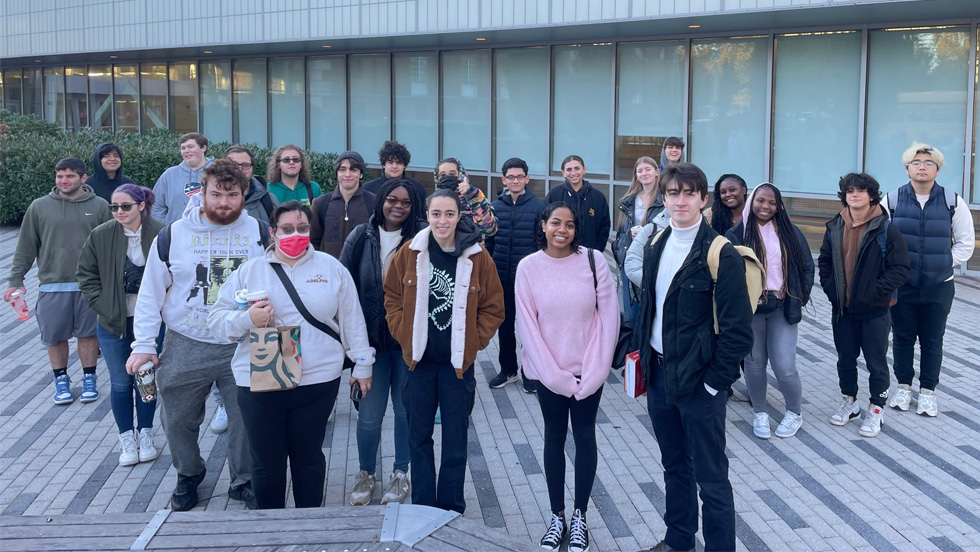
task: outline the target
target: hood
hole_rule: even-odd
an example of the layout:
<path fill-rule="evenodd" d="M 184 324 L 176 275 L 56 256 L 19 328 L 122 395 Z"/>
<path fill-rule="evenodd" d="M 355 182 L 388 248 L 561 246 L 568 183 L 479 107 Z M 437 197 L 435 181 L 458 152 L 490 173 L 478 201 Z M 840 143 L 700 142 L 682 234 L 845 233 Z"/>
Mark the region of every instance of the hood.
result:
<path fill-rule="evenodd" d="M 750 191 L 747 197 L 742 213 L 741 218 L 743 229 L 743 235 L 748 223 L 748 217 L 751 212 L 751 207 L 754 200 L 754 196 L 759 189 L 764 183 L 757 186 Z M 769 222 L 774 223 L 774 220 Z M 744 234 L 743 237 L 744 240 Z"/>
<path fill-rule="evenodd" d="M 583 179 L 581 188 L 576 192 L 566 178 L 558 187 L 561 188 L 569 194 L 572 195 L 579 195 L 583 194 L 592 188 L 591 183 L 588 181 Z"/>
<path fill-rule="evenodd" d="M 123 174 L 123 155 L 120 148 L 114 144 L 106 142 L 97 146 L 93 153 L 92 160 L 93 171 L 90 179 L 94 178 L 99 182 L 109 183 L 111 181 L 120 180 Z M 119 154 L 121 163 L 120 168 L 117 172 L 115 179 L 110 180 L 107 173 L 101 163 L 101 159 L 104 153 L 114 148 Z"/>
<path fill-rule="evenodd" d="M 661 170 L 668 165 L 669 161 L 666 156 L 666 149 L 664 146 L 661 151 L 660 158 L 660 164 L 659 169 Z"/>
<path fill-rule="evenodd" d="M 249 185 L 249 190 L 245 197 L 245 202 L 250 203 L 258 200 L 262 197 L 268 194 L 268 189 L 265 183 L 255 176 L 252 176 Z"/>
<path fill-rule="evenodd" d="M 191 169 L 186 163 L 183 159 L 177 167 L 183 172 L 189 175 L 200 174 L 203 170 L 203 169 L 212 165 L 215 159 L 214 157 L 205 157 L 205 163 L 200 167 L 196 169 Z"/>
<path fill-rule="evenodd" d="M 459 257 L 463 255 L 467 249 L 479 244 L 482 234 L 473 221 L 468 218 L 461 218 L 457 226 L 456 233 L 456 243 L 453 255 Z M 409 246 L 412 250 L 421 251 L 427 250 L 431 235 L 431 227 L 426 226 L 421 230 L 412 239 Z"/>
<path fill-rule="evenodd" d="M 205 220 L 202 212 L 203 202 L 203 193 L 197 193 L 190 197 L 182 215 L 182 217 L 186 222 L 188 229 L 195 232 L 204 231 L 211 231 L 221 227 Z M 249 218 L 247 210 L 243 207 L 238 219 L 230 224 L 225 226 L 230 227 L 242 224 L 244 220 Z"/>
<path fill-rule="evenodd" d="M 54 186 L 49 194 L 49 196 L 66 203 L 79 203 L 93 199 L 96 195 L 92 188 L 87 184 L 82 184 L 83 194 L 76 198 L 68 198 L 61 195 L 57 186 Z"/>

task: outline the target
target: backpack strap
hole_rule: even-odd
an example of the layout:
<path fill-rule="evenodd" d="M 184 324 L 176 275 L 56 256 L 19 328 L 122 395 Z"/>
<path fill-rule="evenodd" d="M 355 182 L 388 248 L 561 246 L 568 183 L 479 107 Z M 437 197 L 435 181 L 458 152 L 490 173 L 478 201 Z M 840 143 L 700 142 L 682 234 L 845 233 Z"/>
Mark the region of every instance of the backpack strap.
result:
<path fill-rule="evenodd" d="M 898 189 L 892 191 L 887 194 L 888 208 L 888 214 L 890 219 L 893 219 L 895 215 L 895 212 L 898 200 Z"/>
<path fill-rule="evenodd" d="M 268 230 L 260 220 L 254 219 L 257 223 L 259 232 L 259 243 L 263 249 L 267 248 L 269 244 L 269 234 Z"/>
<path fill-rule="evenodd" d="M 950 189 L 944 188 L 945 200 L 950 214 L 951 220 L 955 212 L 958 199 L 958 195 L 955 191 Z"/>
<path fill-rule="evenodd" d="M 885 258 L 886 260 L 887 238 L 887 232 L 891 221 L 886 218 L 883 222 L 881 230 L 876 236 L 876 240 L 879 246 L 881 252 L 882 262 L 881 264 L 882 272 L 884 272 L 886 265 Z"/>
<path fill-rule="evenodd" d="M 309 199 L 310 205 L 312 205 L 314 198 L 311 183 L 307 182 L 303 183 L 306 189 Z"/>
<path fill-rule="evenodd" d="M 270 220 L 272 217 L 272 213 L 274 209 L 271 198 L 268 193 L 266 193 L 260 197 L 260 202 Z"/>
<path fill-rule="evenodd" d="M 596 292 L 596 310 L 598 310 L 598 293 L 597 288 L 598 284 L 597 279 L 597 275 L 595 261 L 593 255 L 593 249 L 589 248 L 588 247 L 587 251 L 590 267 L 592 274 L 594 283 L 594 287 Z"/>
<path fill-rule="evenodd" d="M 717 312 L 717 302 L 715 296 L 715 288 L 717 284 L 721 250 L 725 245 L 730 243 L 728 239 L 718 234 L 712 241 L 708 251 L 707 262 L 713 285 L 712 294 L 712 305 L 715 335 L 719 333 L 720 329 Z"/>
<path fill-rule="evenodd" d="M 171 266 L 169 257 L 172 234 L 171 229 L 173 222 L 171 222 L 162 229 L 157 238 L 157 254 L 160 260 L 166 265 L 169 271 Z"/>

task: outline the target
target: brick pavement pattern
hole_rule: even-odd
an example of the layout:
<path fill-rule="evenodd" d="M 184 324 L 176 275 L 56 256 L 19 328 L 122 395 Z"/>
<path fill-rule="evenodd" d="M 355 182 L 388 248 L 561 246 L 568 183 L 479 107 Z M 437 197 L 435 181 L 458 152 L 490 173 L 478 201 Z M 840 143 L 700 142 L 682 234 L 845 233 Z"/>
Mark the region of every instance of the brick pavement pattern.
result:
<path fill-rule="evenodd" d="M 800 327 L 798 362 L 804 385 L 803 427 L 795 438 L 760 440 L 751 435 L 752 410 L 746 402 L 729 402 L 727 438 L 735 500 L 739 551 L 980 551 L 980 357 L 980 279 L 959 276 L 946 336 L 942 379 L 937 391 L 941 415 L 930 419 L 886 408 L 883 433 L 876 439 L 859 438 L 856 423 L 840 429 L 826 422 L 839 397 L 828 302 L 817 288 Z M 151 512 L 166 508 L 176 480 L 164 434 L 157 427 L 155 441 L 164 451 L 155 462 L 118 467 L 117 435 L 109 404 L 109 376 L 101 359 L 97 371 L 101 396 L 96 403 L 57 406 L 52 403 L 52 374 L 33 317 L 21 324 L 8 306 L 1 306 L 0 323 L 0 516 Z M 549 509 L 542 463 L 542 422 L 535 396 L 522 393 L 519 384 L 491 391 L 486 382 L 496 374 L 496 339 L 476 360 L 477 395 L 468 446 L 469 458 L 465 487 L 466 517 L 536 542 L 544 532 Z M 629 399 L 621 391 L 621 378 L 610 374 L 598 417 L 599 467 L 588 516 L 594 551 L 633 551 L 654 545 L 663 535 L 664 489 L 658 450 L 643 399 Z M 356 412 L 342 395 L 322 446 L 328 462 L 325 506 L 343 506 L 357 471 Z M 244 505 L 227 497 L 226 437 L 207 430 L 215 406 L 211 399 L 199 440 L 208 469 L 196 510 L 236 510 Z M 391 409 L 384 423 L 379 480 L 386 483 L 393 461 Z M 0 273 L 8 274 L 18 230 L 0 229 Z M 768 408 L 774 424 L 781 418 L 784 405 L 771 375 Z M 68 366 L 76 398 L 80 393 L 81 367 L 73 351 Z M 27 275 L 28 299 L 33 312 L 37 289 L 36 268 Z M 864 410 L 868 402 L 866 373 L 862 371 L 859 400 Z M 568 461 L 567 498 L 573 497 L 573 462 Z M 736 397 L 746 397 L 742 381 L 735 383 Z M 571 437 L 565 446 L 569 460 L 575 456 Z M 441 446 L 438 429 L 434 437 L 437 456 Z M 376 486 L 375 503 L 380 500 L 384 485 Z"/>

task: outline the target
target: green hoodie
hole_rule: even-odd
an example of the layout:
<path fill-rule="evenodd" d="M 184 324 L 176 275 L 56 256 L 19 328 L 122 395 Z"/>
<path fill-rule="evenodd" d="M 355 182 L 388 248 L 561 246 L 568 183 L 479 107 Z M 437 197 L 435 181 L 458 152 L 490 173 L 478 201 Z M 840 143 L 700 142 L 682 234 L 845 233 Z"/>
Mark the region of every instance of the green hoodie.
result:
<path fill-rule="evenodd" d="M 107 202 L 95 194 L 91 187 L 83 185 L 84 192 L 80 197 L 72 199 L 62 196 L 56 187 L 47 195 L 33 201 L 26 211 L 12 263 L 8 283 L 9 287 L 23 287 L 25 276 L 36 260 L 38 265 L 38 279 L 40 285 L 50 284 L 77 283 L 76 272 L 80 252 L 90 232 L 98 225 L 112 218 Z"/>

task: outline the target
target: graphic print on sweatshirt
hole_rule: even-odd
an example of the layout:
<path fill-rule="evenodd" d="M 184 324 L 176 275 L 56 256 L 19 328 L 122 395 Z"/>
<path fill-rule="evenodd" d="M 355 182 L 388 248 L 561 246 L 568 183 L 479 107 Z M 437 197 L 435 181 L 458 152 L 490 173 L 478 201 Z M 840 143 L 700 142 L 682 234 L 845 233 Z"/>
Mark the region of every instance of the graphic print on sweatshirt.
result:
<path fill-rule="evenodd" d="M 241 255 L 234 256 L 213 256 L 208 259 L 209 264 L 205 267 L 205 260 L 198 263 L 195 268 L 195 281 L 188 293 L 186 303 L 199 295 L 202 290 L 206 305 L 213 305 L 217 300 L 220 287 L 231 273 L 247 260 L 247 256 Z"/>
<path fill-rule="evenodd" d="M 183 190 L 186 196 L 190 197 L 196 194 L 200 193 L 202 187 L 200 182 L 189 182 L 184 185 Z"/>
<path fill-rule="evenodd" d="M 434 326 L 440 331 L 445 331 L 450 327 L 452 318 L 452 307 L 454 295 L 454 287 L 455 283 L 452 274 L 433 265 L 430 265 L 430 275 L 429 290 L 430 294 L 429 317 Z"/>

